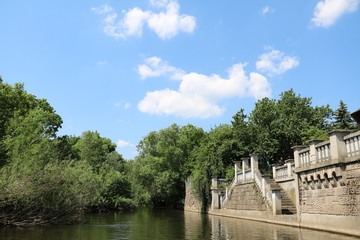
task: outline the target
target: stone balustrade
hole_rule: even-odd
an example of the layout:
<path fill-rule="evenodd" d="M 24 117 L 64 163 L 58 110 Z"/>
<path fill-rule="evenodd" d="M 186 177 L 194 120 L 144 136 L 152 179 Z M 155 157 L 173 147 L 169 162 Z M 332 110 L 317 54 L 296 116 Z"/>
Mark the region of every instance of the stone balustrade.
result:
<path fill-rule="evenodd" d="M 314 165 L 336 163 L 351 160 L 347 158 L 355 158 L 360 156 L 360 131 L 355 132 L 350 134 L 350 131 L 344 130 L 336 130 L 329 133 L 330 140 L 326 141 L 314 140 L 310 141 L 309 147 L 299 146 L 295 146 L 294 149 L 295 167 L 298 168 L 310 167 Z"/>
<path fill-rule="evenodd" d="M 317 161 L 319 162 L 323 162 L 331 160 L 330 149 L 330 141 L 325 141 L 316 145 L 315 147 L 317 155 Z"/>
<path fill-rule="evenodd" d="M 344 139 L 346 147 L 347 157 L 351 157 L 353 156 L 360 155 L 360 131 L 350 134 L 344 137 Z"/>
<path fill-rule="evenodd" d="M 303 167 L 306 166 L 310 165 L 310 148 L 307 148 L 303 149 L 303 150 L 299 152 L 299 166 Z"/>
<path fill-rule="evenodd" d="M 286 160 L 284 165 L 280 166 L 273 166 L 273 178 L 276 180 L 282 180 L 289 179 L 289 178 L 293 179 L 294 175 L 293 170 L 294 172 L 295 166 L 295 164 L 293 159 L 288 159 L 290 160 Z"/>

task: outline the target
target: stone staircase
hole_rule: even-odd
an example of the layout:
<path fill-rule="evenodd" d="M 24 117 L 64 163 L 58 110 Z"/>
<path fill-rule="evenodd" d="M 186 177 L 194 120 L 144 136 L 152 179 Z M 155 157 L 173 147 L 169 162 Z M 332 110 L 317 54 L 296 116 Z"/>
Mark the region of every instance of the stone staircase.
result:
<path fill-rule="evenodd" d="M 288 196 L 286 192 L 283 190 L 280 191 L 281 195 L 282 211 L 283 216 L 284 215 L 290 215 L 297 214 L 297 212 L 296 207 L 292 201 Z"/>
<path fill-rule="evenodd" d="M 281 200 L 282 214 L 285 215 L 292 215 L 297 214 L 296 206 L 295 205 L 289 197 L 287 193 L 283 190 L 280 185 L 273 180 L 272 179 L 271 184 L 272 188 L 279 189 L 281 189 L 280 192 L 281 196 Z"/>

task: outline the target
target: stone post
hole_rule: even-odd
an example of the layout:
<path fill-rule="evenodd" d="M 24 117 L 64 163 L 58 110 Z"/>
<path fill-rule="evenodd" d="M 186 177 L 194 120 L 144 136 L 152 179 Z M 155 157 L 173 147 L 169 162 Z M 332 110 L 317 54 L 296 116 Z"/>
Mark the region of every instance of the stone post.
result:
<path fill-rule="evenodd" d="M 247 157 L 243 157 L 242 159 L 241 157 L 242 163 L 243 179 L 244 183 L 246 180 L 246 174 L 245 169 L 246 171 L 249 167 L 249 158 Z"/>
<path fill-rule="evenodd" d="M 318 160 L 317 158 L 318 158 L 315 145 L 323 141 L 324 140 L 315 139 L 313 139 L 309 141 L 310 153 L 310 165 L 316 164 Z"/>
<path fill-rule="evenodd" d="M 214 189 L 212 188 L 217 189 L 217 185 L 218 181 L 217 177 L 214 177 L 213 175 L 212 179 L 212 183 L 211 188 Z"/>
<path fill-rule="evenodd" d="M 292 163 L 295 161 L 293 159 L 289 159 L 285 161 L 287 165 L 287 176 L 290 177 L 292 176 L 292 167 L 291 169 Z"/>
<path fill-rule="evenodd" d="M 238 183 L 237 172 L 239 171 L 240 167 L 240 165 L 241 161 L 234 161 L 235 169 L 235 183 Z"/>
<path fill-rule="evenodd" d="M 281 193 L 280 189 L 276 188 L 277 189 L 272 189 L 272 203 L 273 215 L 281 215 L 282 213 L 281 195 Z"/>
<path fill-rule="evenodd" d="M 351 133 L 351 131 L 347 130 L 335 130 L 328 133 L 328 134 L 330 138 L 330 150 L 331 160 L 334 161 L 341 161 L 346 155 L 346 145 L 344 139 L 343 141 L 344 136 L 345 136 Z"/>
<path fill-rule="evenodd" d="M 251 167 L 252 175 L 252 179 L 255 179 L 255 169 L 258 169 L 258 154 L 254 153 L 250 155 Z"/>
<path fill-rule="evenodd" d="M 212 177 L 211 193 L 212 195 L 211 209 L 213 210 L 215 209 L 219 209 L 220 207 L 219 195 L 219 191 L 217 187 L 218 180 L 217 177 Z"/>
<path fill-rule="evenodd" d="M 294 156 L 295 168 L 299 168 L 300 166 L 300 159 L 299 152 L 305 148 L 306 148 L 306 146 L 300 145 L 295 145 L 297 146 L 293 146 L 292 148 L 294 152 Z"/>
<path fill-rule="evenodd" d="M 276 178 L 276 167 L 278 167 L 278 164 L 273 164 L 272 167 L 272 174 L 274 181 Z"/>
<path fill-rule="evenodd" d="M 265 174 L 263 175 L 262 176 L 262 191 L 264 195 L 264 197 L 268 198 L 267 197 L 267 191 L 266 186 L 270 184 L 271 180 L 271 176 L 269 174 Z"/>

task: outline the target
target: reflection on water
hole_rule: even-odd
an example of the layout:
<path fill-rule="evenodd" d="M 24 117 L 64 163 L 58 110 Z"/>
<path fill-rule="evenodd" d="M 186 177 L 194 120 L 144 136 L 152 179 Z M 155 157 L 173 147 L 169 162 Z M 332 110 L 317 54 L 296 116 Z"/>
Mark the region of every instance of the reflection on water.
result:
<path fill-rule="evenodd" d="M 133 213 L 124 213 L 96 214 L 85 216 L 86 221 L 84 224 L 43 227 L 29 228 L 6 228 L 0 229 L 0 240 L 50 240 L 118 240 L 122 239 L 141 240 L 232 240 L 238 239 L 249 240 L 305 240 L 303 239 L 333 240 L 344 239 L 351 240 L 360 239 L 351 237 L 310 230 L 275 225 L 231 218 L 227 218 L 188 212 L 164 210 L 143 210 Z"/>

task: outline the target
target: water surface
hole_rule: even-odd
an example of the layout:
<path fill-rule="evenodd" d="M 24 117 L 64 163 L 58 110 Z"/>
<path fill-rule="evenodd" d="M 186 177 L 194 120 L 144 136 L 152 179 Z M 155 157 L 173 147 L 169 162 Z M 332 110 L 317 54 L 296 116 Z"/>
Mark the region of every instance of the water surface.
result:
<path fill-rule="evenodd" d="M 330 240 L 337 240 L 341 239 L 354 240 L 360 240 L 358 238 L 318 231 L 289 227 L 231 218 L 220 217 L 189 212 L 165 210 L 148 210 L 147 209 L 137 211 L 133 213 L 122 213 L 94 214 L 85 216 L 86 222 L 82 224 L 70 225 L 61 225 L 44 227 L 20 228 L 0 228 L 0 239 L 3 240 L 104 240 L 118 240 L 122 239 L 139 240 L 233 240 L 237 239 L 250 240 L 301 240 L 305 239 Z"/>

